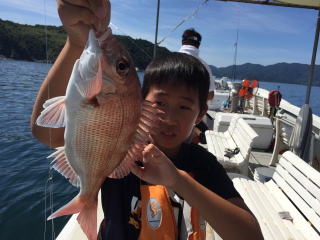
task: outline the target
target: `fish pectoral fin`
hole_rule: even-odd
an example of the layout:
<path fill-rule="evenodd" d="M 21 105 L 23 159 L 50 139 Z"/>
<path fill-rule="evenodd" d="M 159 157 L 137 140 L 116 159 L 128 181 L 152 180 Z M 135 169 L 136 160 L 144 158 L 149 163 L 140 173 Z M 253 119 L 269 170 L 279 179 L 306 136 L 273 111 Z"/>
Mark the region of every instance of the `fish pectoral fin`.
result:
<path fill-rule="evenodd" d="M 163 112 L 155 106 L 155 105 L 148 101 L 143 101 L 140 119 L 133 139 L 134 143 L 133 144 L 128 151 L 124 159 L 120 164 L 108 177 L 113 178 L 122 178 L 129 174 L 136 163 L 137 162 L 141 161 L 142 157 L 142 152 L 144 148 L 148 143 L 153 142 L 151 134 L 156 134 L 159 129 L 158 128 L 159 123 L 160 119 L 163 114 Z"/>
<path fill-rule="evenodd" d="M 57 150 L 46 158 L 54 158 L 54 159 L 51 163 L 52 167 L 62 175 L 69 180 L 69 181 L 72 185 L 76 187 L 80 187 L 80 178 L 71 166 L 66 156 L 64 147 L 60 147 L 55 149 Z"/>
<path fill-rule="evenodd" d="M 91 99 L 95 96 L 101 92 L 102 86 L 102 70 L 101 61 L 99 57 L 98 64 L 98 68 L 95 74 L 89 69 L 94 69 L 94 67 L 92 66 L 82 66 L 80 62 L 78 65 L 78 71 L 75 71 L 76 76 L 75 80 L 75 84 L 79 92 L 83 98 L 87 99 Z M 94 61 L 87 61 L 83 62 L 89 65 L 89 64 L 93 64 Z"/>
<path fill-rule="evenodd" d="M 145 100 L 142 105 L 141 113 L 137 129 L 134 138 L 134 143 L 143 144 L 148 144 L 150 141 L 150 137 L 151 135 L 155 135 L 159 132 L 159 128 L 161 120 L 162 115 L 163 116 L 164 112 L 158 108 L 157 107 L 157 106 L 150 102 Z"/>
<path fill-rule="evenodd" d="M 46 101 L 43 106 L 44 110 L 42 111 L 40 115 L 37 119 L 36 124 L 39 126 L 54 128 L 58 128 L 66 126 L 65 125 L 66 117 L 65 101 L 66 97 L 64 96 L 60 96 L 58 97 L 52 98 Z"/>

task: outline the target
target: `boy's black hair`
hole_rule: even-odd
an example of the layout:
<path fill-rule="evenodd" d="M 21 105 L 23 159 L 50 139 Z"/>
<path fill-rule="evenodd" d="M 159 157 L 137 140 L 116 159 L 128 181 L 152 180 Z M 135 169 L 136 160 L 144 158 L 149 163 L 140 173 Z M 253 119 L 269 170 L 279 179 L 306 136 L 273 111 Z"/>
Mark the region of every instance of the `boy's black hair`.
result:
<path fill-rule="evenodd" d="M 192 28 L 185 30 L 182 36 L 182 44 L 185 45 L 191 45 L 197 47 L 195 48 L 199 48 L 201 41 L 202 38 L 200 34 Z"/>
<path fill-rule="evenodd" d="M 200 112 L 206 108 L 208 92 L 209 88 L 209 75 L 206 69 L 202 63 L 196 58 L 190 55 L 183 53 L 173 52 L 156 58 L 149 64 L 145 71 L 144 76 L 144 80 L 142 88 L 142 94 L 144 99 L 150 90 L 151 87 L 155 86 L 159 87 L 163 84 L 171 84 L 178 87 L 181 86 L 185 86 L 194 90 L 198 92 L 199 98 Z"/>

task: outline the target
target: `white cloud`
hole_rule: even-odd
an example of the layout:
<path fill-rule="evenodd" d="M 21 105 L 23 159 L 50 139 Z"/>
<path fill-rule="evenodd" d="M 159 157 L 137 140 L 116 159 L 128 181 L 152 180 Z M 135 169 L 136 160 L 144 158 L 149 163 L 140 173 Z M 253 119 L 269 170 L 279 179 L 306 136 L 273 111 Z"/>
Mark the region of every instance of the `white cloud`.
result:
<path fill-rule="evenodd" d="M 46 14 L 46 16 L 51 17 L 57 17 L 57 14 L 56 5 L 55 1 L 51 1 L 23 0 L 24 1 L 18 0 L 9 0 L 11 1 L 4 0 L 0 0 L 0 4 L 1 8 L 5 8 L 4 7 L 17 10 L 24 11 L 32 13 L 36 13 L 41 15 Z"/>

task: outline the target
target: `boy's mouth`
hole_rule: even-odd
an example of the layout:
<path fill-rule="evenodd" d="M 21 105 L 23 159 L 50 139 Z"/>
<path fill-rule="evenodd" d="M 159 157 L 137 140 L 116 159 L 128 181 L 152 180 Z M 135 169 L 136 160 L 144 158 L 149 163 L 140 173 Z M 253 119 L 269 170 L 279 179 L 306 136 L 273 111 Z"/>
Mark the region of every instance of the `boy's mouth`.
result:
<path fill-rule="evenodd" d="M 160 133 L 166 137 L 174 137 L 176 134 L 174 132 L 170 131 L 163 131 Z"/>

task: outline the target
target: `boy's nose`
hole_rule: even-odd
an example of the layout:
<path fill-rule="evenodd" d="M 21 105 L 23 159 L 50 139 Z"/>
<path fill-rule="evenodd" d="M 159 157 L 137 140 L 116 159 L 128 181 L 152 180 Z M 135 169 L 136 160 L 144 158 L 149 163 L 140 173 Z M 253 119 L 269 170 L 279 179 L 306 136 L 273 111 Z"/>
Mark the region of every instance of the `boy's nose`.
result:
<path fill-rule="evenodd" d="M 166 109 L 165 112 L 164 119 L 163 119 L 166 124 L 168 124 L 172 125 L 176 124 L 176 115 L 174 110 L 170 109 Z"/>

